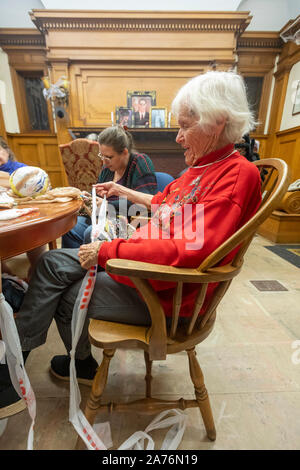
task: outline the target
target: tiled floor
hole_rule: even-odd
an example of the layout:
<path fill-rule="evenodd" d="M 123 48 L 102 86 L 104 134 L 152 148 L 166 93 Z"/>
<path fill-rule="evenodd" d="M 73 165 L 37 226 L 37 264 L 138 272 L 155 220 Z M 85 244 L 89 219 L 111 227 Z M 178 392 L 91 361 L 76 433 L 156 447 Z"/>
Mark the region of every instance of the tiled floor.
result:
<path fill-rule="evenodd" d="M 208 441 L 198 410 L 192 408 L 186 411 L 188 418 L 186 429 L 179 449 L 300 449 L 300 282 L 299 269 L 265 248 L 270 242 L 258 236 L 254 240 L 247 254 L 243 271 L 234 281 L 219 309 L 215 329 L 208 339 L 196 348 L 211 401 L 218 436 L 215 442 Z M 26 368 L 37 399 L 37 414 L 34 445 L 36 449 L 74 449 L 77 435 L 68 419 L 69 395 L 69 386 L 51 377 L 48 372 L 49 362 L 54 354 L 65 353 L 54 323 L 49 332 L 47 343 L 30 354 Z M 124 400 L 144 394 L 144 371 L 143 353 L 117 352 L 111 363 L 111 375 L 105 394 L 108 402 L 122 395 Z M 187 360 L 185 352 L 153 364 L 153 394 L 164 398 L 178 397 L 193 398 L 193 390 L 187 370 Z M 133 413 L 98 416 L 98 421 L 110 420 L 113 443 L 113 448 L 117 448 L 127 438 L 137 430 L 144 430 L 153 418 Z M 26 410 L 10 418 L 0 441 L 0 449 L 25 449 L 30 421 Z M 277 280 L 288 290 L 282 291 L 259 291 L 249 280 Z M 165 434 L 165 430 L 152 433 L 157 450 Z M 25 255 L 13 263 L 26 272 Z M 81 386 L 82 403 L 90 391 L 87 387 Z M 94 356 L 100 361 L 101 352 L 96 351 Z"/>

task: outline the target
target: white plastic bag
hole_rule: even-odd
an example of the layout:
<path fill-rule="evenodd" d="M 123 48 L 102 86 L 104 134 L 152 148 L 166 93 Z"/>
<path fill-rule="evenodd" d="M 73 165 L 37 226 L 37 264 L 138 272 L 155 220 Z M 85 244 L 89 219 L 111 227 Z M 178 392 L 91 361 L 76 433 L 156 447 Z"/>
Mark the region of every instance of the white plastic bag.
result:
<path fill-rule="evenodd" d="M 161 446 L 161 450 L 176 450 L 178 447 L 181 441 L 186 427 L 187 417 L 182 411 L 175 409 L 164 411 L 157 415 L 151 423 L 147 427 L 144 432 L 142 430 L 135 433 L 124 442 L 117 450 L 154 450 L 154 442 L 149 433 L 151 431 L 155 429 L 163 429 L 167 427 L 172 426 L 169 430 Z M 149 441 L 145 449 L 144 447 L 144 442 L 146 438 Z M 165 418 L 168 414 L 174 414 L 166 418 Z"/>
<path fill-rule="evenodd" d="M 13 315 L 13 311 L 9 304 L 5 300 L 4 295 L 0 292 L 0 328 L 3 340 L 5 344 L 5 352 L 11 380 L 14 387 L 19 396 L 25 400 L 28 410 L 30 416 L 32 421 L 28 436 L 27 445 L 27 450 L 33 450 L 34 426 L 36 414 L 36 403 L 35 396 L 26 372 L 24 365 L 22 351 L 18 334 Z"/>

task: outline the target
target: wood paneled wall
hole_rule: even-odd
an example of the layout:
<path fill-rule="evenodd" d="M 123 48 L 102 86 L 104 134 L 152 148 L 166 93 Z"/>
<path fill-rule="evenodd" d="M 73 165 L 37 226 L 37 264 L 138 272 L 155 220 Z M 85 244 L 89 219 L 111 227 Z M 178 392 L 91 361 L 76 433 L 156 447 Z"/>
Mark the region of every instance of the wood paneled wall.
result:
<path fill-rule="evenodd" d="M 52 187 L 60 187 L 65 185 L 63 167 L 58 148 L 57 135 L 45 135 L 7 134 L 8 143 L 14 152 L 18 161 L 25 163 L 32 166 L 37 166 L 45 170 L 49 176 Z"/>
<path fill-rule="evenodd" d="M 300 126 L 280 132 L 281 122 L 286 95 L 290 71 L 293 65 L 300 61 L 300 46 L 292 42 L 287 42 L 283 47 L 279 58 L 277 70 L 274 75 L 275 77 L 275 83 L 270 118 L 268 137 L 266 145 L 266 156 L 269 156 L 281 158 L 287 162 L 290 168 L 292 181 L 300 178 Z"/>
<path fill-rule="evenodd" d="M 291 174 L 291 180 L 294 181 L 300 178 L 300 126 L 294 128 L 282 131 L 276 132 L 272 142 L 272 156 L 275 157 L 281 158 L 286 161 L 289 166 Z"/>
<path fill-rule="evenodd" d="M 72 95 L 70 109 L 70 114 L 73 127 L 107 126 L 111 126 L 111 111 L 116 115 L 116 106 L 127 106 L 127 91 L 140 90 L 156 90 L 156 104 L 166 108 L 168 113 L 170 111 L 171 103 L 178 89 L 189 79 L 205 69 L 204 68 L 190 67 L 169 66 L 166 70 L 158 70 L 157 66 L 136 64 L 133 68 L 130 64 L 119 65 L 111 64 L 93 65 L 84 64 L 70 66 L 69 73 L 71 83 Z M 171 127 L 177 125 L 176 121 L 173 116 L 171 119 Z"/>

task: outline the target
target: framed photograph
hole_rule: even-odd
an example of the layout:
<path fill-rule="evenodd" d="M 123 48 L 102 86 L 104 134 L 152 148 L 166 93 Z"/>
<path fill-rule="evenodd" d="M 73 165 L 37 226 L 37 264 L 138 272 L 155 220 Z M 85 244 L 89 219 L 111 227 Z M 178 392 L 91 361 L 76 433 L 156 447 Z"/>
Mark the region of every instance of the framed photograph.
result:
<path fill-rule="evenodd" d="M 292 115 L 299 114 L 300 112 L 300 81 L 298 81 L 297 89 L 296 90 L 294 102 L 293 106 Z"/>
<path fill-rule="evenodd" d="M 134 117 L 133 108 L 129 107 L 116 107 L 116 124 L 118 124 L 122 126 L 133 127 L 134 127 Z"/>
<path fill-rule="evenodd" d="M 153 106 L 150 111 L 150 124 L 151 128 L 163 128 L 167 127 L 167 109 L 163 107 L 159 107 Z"/>
<path fill-rule="evenodd" d="M 150 123 L 150 113 L 151 107 L 156 105 L 156 91 L 127 91 L 127 107 L 133 108 L 134 118 L 134 127 L 149 127 Z"/>

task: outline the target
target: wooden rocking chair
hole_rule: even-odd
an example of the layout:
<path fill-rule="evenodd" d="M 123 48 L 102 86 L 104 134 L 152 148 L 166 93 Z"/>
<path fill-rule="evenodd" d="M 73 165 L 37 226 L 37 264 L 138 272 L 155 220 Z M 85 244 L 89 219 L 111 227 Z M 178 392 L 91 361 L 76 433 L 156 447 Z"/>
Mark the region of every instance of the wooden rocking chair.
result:
<path fill-rule="evenodd" d="M 281 160 L 271 158 L 254 162 L 262 174 L 266 170 L 262 187 L 262 203 L 258 211 L 249 221 L 203 261 L 198 269 L 179 268 L 121 259 L 110 259 L 106 265 L 106 272 L 114 274 L 128 276 L 142 295 L 150 311 L 152 322 L 151 327 L 128 325 L 98 320 L 91 320 L 89 327 L 90 340 L 93 345 L 103 349 L 103 359 L 94 379 L 91 393 L 86 406 L 85 415 L 92 425 L 99 410 L 114 411 L 136 411 L 151 414 L 167 409 L 178 408 L 183 410 L 190 407 L 199 407 L 208 437 L 212 441 L 216 439 L 216 432 L 209 399 L 201 369 L 196 357 L 195 346 L 203 341 L 212 331 L 216 317 L 216 308 L 229 287 L 232 280 L 241 270 L 244 256 L 257 229 L 279 204 L 289 185 L 289 174 L 287 164 Z M 108 375 L 109 364 L 117 348 L 128 349 L 138 348 L 144 351 L 146 370 L 146 398 L 129 403 L 103 404 L 101 399 Z M 164 360 L 168 354 L 173 354 L 184 350 L 188 353 L 189 371 L 195 390 L 195 400 L 186 400 L 182 398 L 177 401 L 157 399 L 151 396 L 151 368 L 153 360 Z M 147 280 L 175 281 L 177 285 L 173 300 L 173 312 L 171 328 L 167 331 L 164 311 L 157 295 Z M 199 291 L 189 323 L 183 327 L 178 325 L 183 283 L 199 283 Z M 204 315 L 197 316 L 204 301 L 208 285 L 215 282 L 219 283 Z M 219 266 L 219 262 L 236 247 L 240 248 L 230 264 Z M 82 441 L 78 438 L 77 449 Z"/>

